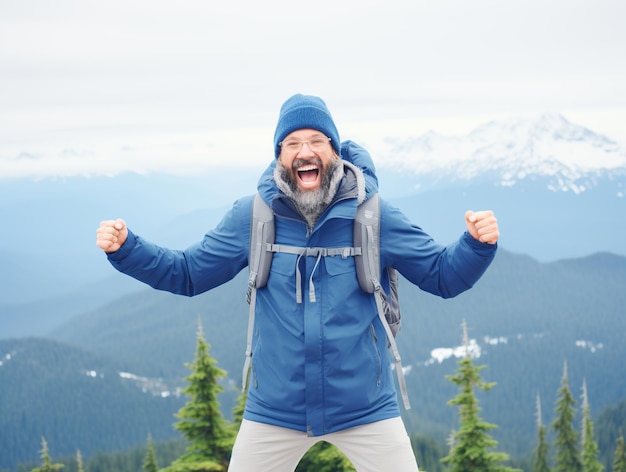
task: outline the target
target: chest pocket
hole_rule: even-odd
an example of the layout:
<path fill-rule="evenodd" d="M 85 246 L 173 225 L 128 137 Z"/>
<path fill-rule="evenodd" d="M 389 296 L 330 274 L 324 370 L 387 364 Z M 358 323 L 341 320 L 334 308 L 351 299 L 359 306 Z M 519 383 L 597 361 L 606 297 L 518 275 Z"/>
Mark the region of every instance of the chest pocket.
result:
<path fill-rule="evenodd" d="M 290 254 L 274 254 L 272 259 L 272 263 L 270 269 L 270 273 L 274 273 L 278 274 L 282 276 L 295 277 L 296 267 L 298 256 Z"/>
<path fill-rule="evenodd" d="M 337 276 L 344 274 L 349 274 L 354 275 L 356 281 L 355 269 L 356 270 L 355 266 L 354 257 L 349 257 L 335 256 L 333 257 L 324 257 L 324 264 L 328 275 L 332 277 Z"/>

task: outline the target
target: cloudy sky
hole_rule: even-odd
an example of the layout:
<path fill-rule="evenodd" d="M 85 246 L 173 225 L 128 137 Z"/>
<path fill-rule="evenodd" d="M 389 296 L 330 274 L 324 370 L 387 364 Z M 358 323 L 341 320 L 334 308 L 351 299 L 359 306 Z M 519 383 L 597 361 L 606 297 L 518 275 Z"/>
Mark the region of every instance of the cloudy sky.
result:
<path fill-rule="evenodd" d="M 372 141 L 386 135 L 418 135 L 430 129 L 449 134 L 463 134 L 484 121 L 502 116 L 558 111 L 571 120 L 626 143 L 626 3 L 621 0 L 477 0 L 299 1 L 115 0 L 0 0 L 0 177 L 117 173 L 124 171 L 196 172 L 220 165 L 264 165 L 271 159 L 273 130 L 281 103 L 295 92 L 314 94 L 325 98 L 344 138 Z"/>

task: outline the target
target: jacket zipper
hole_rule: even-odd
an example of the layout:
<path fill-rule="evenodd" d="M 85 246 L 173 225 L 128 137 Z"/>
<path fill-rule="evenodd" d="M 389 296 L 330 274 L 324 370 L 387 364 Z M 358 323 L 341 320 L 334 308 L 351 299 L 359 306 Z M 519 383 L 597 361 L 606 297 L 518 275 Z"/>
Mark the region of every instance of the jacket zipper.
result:
<path fill-rule="evenodd" d="M 378 338 L 375 331 L 374 325 L 370 323 L 370 329 L 372 337 L 374 351 L 376 355 L 377 361 L 377 378 L 376 383 L 378 387 L 381 383 L 382 364 L 380 352 L 378 348 L 377 342 Z"/>

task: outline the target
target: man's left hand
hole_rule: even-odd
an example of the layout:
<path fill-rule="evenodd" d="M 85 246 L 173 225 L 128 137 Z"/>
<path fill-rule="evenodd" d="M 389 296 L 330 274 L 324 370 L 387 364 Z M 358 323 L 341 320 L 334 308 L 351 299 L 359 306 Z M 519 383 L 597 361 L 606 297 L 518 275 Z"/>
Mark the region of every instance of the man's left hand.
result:
<path fill-rule="evenodd" d="M 500 235 L 498 227 L 497 219 L 494 215 L 493 211 L 488 210 L 486 211 L 476 211 L 478 212 L 468 211 L 465 214 L 465 221 L 469 234 L 477 240 L 484 243 L 495 244 L 499 238 Z"/>

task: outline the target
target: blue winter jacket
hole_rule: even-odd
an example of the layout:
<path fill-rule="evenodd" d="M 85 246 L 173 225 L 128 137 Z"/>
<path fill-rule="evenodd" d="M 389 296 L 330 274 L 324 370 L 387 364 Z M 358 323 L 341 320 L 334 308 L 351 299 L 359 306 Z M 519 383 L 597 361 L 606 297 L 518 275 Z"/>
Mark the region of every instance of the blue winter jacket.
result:
<path fill-rule="evenodd" d="M 273 257 L 268 284 L 257 293 L 251 376 L 244 418 L 298 430 L 317 436 L 400 415 L 384 329 L 378 317 L 374 298 L 359 287 L 353 257 L 300 257 L 278 252 Z M 128 239 L 118 251 L 108 255 L 110 262 L 119 270 L 155 288 L 189 296 L 202 293 L 230 280 L 248 265 L 252 195 L 237 200 L 215 228 L 207 232 L 202 241 L 183 251 L 163 248 L 129 232 Z M 466 233 L 448 247 L 439 244 L 405 217 L 398 209 L 381 199 L 381 267 L 393 266 L 408 280 L 428 292 L 446 298 L 455 296 L 471 287 L 482 275 L 494 257 L 497 246 L 480 243 Z M 351 141 L 342 144 L 345 174 L 333 202 L 310 230 L 291 201 L 277 189 L 273 179 L 274 161 L 259 180 L 258 191 L 275 212 L 276 243 L 304 247 L 352 247 L 354 217 L 358 204 L 377 190 L 377 182 L 370 154 Z M 300 268 L 302 301 L 296 302 L 296 264 Z"/>

